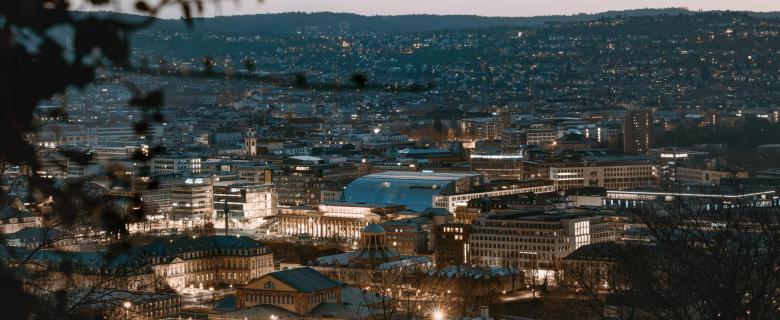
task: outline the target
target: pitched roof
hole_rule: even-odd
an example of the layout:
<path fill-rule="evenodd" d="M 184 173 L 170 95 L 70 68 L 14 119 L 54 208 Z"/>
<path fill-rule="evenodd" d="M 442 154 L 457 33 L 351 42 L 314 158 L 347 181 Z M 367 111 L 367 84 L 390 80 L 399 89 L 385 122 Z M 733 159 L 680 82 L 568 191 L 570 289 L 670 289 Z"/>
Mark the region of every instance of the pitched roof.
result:
<path fill-rule="evenodd" d="M 312 292 L 334 288 L 340 286 L 339 283 L 311 268 L 305 267 L 301 268 L 290 269 L 271 273 L 270 276 L 302 292 Z"/>

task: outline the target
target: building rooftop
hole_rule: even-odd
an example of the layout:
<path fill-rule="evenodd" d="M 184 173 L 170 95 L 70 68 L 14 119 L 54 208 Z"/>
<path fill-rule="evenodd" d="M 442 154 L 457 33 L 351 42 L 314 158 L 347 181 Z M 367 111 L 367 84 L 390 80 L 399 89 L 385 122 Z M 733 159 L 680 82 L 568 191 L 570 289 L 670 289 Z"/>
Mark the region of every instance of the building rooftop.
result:
<path fill-rule="evenodd" d="M 552 222 L 564 219 L 574 219 L 594 216 L 605 211 L 598 211 L 590 209 L 580 208 L 569 208 L 571 209 L 555 210 L 534 209 L 522 210 L 513 210 L 505 213 L 491 214 L 485 216 L 486 219 L 491 220 L 526 220 L 546 222 Z"/>
<path fill-rule="evenodd" d="M 344 190 L 342 200 L 349 202 L 360 202 L 390 204 L 401 204 L 412 210 L 421 211 L 433 206 L 433 196 L 443 194 L 450 194 L 455 192 L 455 183 L 461 179 L 479 176 L 478 174 L 454 173 L 397 172 L 384 172 L 364 176 L 352 181 Z"/>
<path fill-rule="evenodd" d="M 299 291 L 309 293 L 333 288 L 341 286 L 340 283 L 322 274 L 311 268 L 303 267 L 274 272 L 268 275 L 294 288 Z"/>
<path fill-rule="evenodd" d="M 385 233 L 385 230 L 380 225 L 374 224 L 368 224 L 362 231 L 363 233 L 376 234 L 380 234 Z"/>

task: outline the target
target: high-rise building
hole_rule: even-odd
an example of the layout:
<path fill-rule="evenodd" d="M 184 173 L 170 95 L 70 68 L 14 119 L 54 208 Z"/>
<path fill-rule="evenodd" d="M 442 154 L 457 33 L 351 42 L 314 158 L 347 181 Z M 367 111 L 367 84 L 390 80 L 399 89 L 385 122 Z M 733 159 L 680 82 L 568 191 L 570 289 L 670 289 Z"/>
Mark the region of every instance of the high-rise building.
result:
<path fill-rule="evenodd" d="M 653 142 L 653 115 L 651 111 L 627 111 L 624 117 L 623 129 L 624 133 L 624 152 L 635 154 L 644 154 L 649 150 Z"/>

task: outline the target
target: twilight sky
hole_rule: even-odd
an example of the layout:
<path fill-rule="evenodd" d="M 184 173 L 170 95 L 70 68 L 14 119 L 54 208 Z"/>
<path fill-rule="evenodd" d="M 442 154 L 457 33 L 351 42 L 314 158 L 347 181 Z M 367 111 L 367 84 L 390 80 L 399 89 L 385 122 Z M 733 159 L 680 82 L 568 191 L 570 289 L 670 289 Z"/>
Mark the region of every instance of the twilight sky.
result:
<path fill-rule="evenodd" d="M 686 7 L 692 10 L 738 10 L 761 11 L 780 11 L 780 1 L 776 0 L 342 0 L 267 0 L 260 2 L 256 0 L 221 0 L 218 5 L 207 5 L 205 16 L 287 12 L 294 11 L 315 12 L 324 11 L 356 13 L 366 15 L 392 15 L 425 13 L 434 14 L 468 14 L 488 16 L 529 16 L 559 14 L 593 13 L 606 11 L 642 8 Z M 134 0 L 118 0 L 118 6 L 114 11 L 132 12 Z M 177 7 L 164 11 L 162 17 L 175 18 L 180 16 L 180 11 Z M 80 0 L 72 1 L 75 8 L 79 8 Z M 160 0 L 146 0 L 151 4 Z"/>

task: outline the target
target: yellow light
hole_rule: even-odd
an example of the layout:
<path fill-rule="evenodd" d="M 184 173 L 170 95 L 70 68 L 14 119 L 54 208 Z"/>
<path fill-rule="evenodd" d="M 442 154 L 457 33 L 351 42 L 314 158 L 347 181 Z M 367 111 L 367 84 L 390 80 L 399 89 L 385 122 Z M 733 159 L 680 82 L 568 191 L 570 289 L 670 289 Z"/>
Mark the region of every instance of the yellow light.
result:
<path fill-rule="evenodd" d="M 433 311 L 432 315 L 432 319 L 435 320 L 444 320 L 445 316 L 444 312 L 442 310 L 438 309 L 437 309 Z"/>

